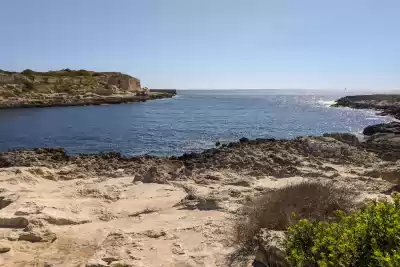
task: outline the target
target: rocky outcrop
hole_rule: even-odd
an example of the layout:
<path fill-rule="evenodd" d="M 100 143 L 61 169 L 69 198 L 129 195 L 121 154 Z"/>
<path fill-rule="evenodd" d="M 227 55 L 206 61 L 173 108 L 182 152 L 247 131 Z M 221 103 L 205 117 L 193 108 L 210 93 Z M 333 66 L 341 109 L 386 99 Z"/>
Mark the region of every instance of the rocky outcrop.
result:
<path fill-rule="evenodd" d="M 379 155 L 382 159 L 391 161 L 395 161 L 400 159 L 400 135 L 393 133 L 377 133 L 369 137 L 363 145 L 368 151 L 371 151 Z"/>
<path fill-rule="evenodd" d="M 367 136 L 371 136 L 377 133 L 387 133 L 400 134 L 400 122 L 393 122 L 389 123 L 385 123 L 373 125 L 367 127 L 363 130 L 363 134 Z"/>
<path fill-rule="evenodd" d="M 360 143 L 359 139 L 355 135 L 348 133 L 326 133 L 322 135 L 325 137 L 330 137 L 335 139 L 344 143 L 346 143 L 352 146 L 358 146 Z"/>
<path fill-rule="evenodd" d="M 19 166 L 26 166 L 42 176 L 48 176 L 46 170 L 35 170 L 46 168 L 57 168 L 57 171 L 52 173 L 52 180 L 64 180 L 77 179 L 83 175 L 111 177 L 118 176 L 134 176 L 134 182 L 155 183 L 167 183 L 172 180 L 184 180 L 196 173 L 200 173 L 206 170 L 215 169 L 225 169 L 239 171 L 243 174 L 255 176 L 263 176 L 268 175 L 278 177 L 289 177 L 295 175 L 309 175 L 309 171 L 301 168 L 309 163 L 322 170 L 323 166 L 318 165 L 321 160 L 330 162 L 334 164 L 357 164 L 361 166 L 373 163 L 376 159 L 372 154 L 350 145 L 346 142 L 355 143 L 355 139 L 349 135 L 344 135 L 345 142 L 337 140 L 331 137 L 301 137 L 291 140 L 260 139 L 254 140 L 244 140 L 234 143 L 227 144 L 218 148 L 210 149 L 200 153 L 185 154 L 179 157 L 172 157 L 168 158 L 148 156 L 141 156 L 127 157 L 115 152 L 92 155 L 67 155 L 63 149 L 38 149 L 16 150 L 0 153 L 0 157 L 6 164 L 1 165 L 6 167 Z"/>
<path fill-rule="evenodd" d="M 114 72 L 97 72 L 82 70 L 76 71 L 65 69 L 59 71 L 39 72 L 35 72 L 31 70 L 26 70 L 20 73 L 14 72 L 0 71 L 0 108 L 18 108 L 41 107 L 64 106 L 76 106 L 91 105 L 112 104 L 129 103 L 149 100 L 157 98 L 171 97 L 176 94 L 165 92 L 163 93 L 141 94 L 147 90 L 141 87 L 140 80 L 125 74 Z"/>
<path fill-rule="evenodd" d="M 367 137 L 365 142 L 359 143 L 360 147 L 376 154 L 381 158 L 385 160 L 394 161 L 400 159 L 400 122 L 391 122 L 368 126 L 363 130 L 363 134 Z M 390 115 L 400 120 L 400 95 L 386 94 L 379 94 L 377 95 L 362 95 L 348 96 L 338 99 L 336 103 L 332 106 L 339 107 L 349 107 L 359 109 L 373 109 L 379 111 L 381 115 Z"/>
<path fill-rule="evenodd" d="M 95 72 L 80 70 L 82 71 L 63 70 L 59 71 L 37 72 L 26 70 L 22 73 L 0 72 L 0 88 L 4 96 L 7 91 L 11 97 L 12 93 L 17 96 L 21 94 L 26 94 L 35 92 L 48 93 L 86 93 L 90 92 L 95 93 L 98 91 L 103 90 L 110 93 L 125 92 L 129 91 L 134 92 L 142 90 L 140 82 L 137 78 L 132 77 L 128 75 L 116 72 Z"/>
<path fill-rule="evenodd" d="M 338 99 L 333 106 L 338 107 L 349 107 L 359 109 L 372 109 L 380 111 L 380 115 L 390 115 L 400 120 L 400 95 L 386 94 L 378 94 L 376 95 L 362 95 L 348 96 Z"/>

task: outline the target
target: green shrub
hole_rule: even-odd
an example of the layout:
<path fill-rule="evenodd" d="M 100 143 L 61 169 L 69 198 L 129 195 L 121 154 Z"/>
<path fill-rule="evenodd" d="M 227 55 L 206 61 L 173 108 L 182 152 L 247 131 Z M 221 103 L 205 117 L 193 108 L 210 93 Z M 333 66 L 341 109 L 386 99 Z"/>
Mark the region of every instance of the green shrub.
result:
<path fill-rule="evenodd" d="M 7 74 L 13 74 L 16 72 L 7 71 L 0 69 L 0 73 Z"/>
<path fill-rule="evenodd" d="M 75 72 L 76 76 L 92 76 L 92 72 L 86 70 L 80 69 L 82 70 L 79 70 Z"/>
<path fill-rule="evenodd" d="M 241 247 L 250 250 L 257 246 L 254 242 L 254 237 L 263 229 L 282 231 L 286 230 L 302 218 L 326 221 L 337 218 L 336 213 L 339 209 L 349 213 L 353 210 L 355 193 L 347 189 L 335 186 L 333 182 L 302 182 L 295 184 L 289 185 L 271 192 L 264 193 L 255 200 L 251 200 L 244 204 L 238 215 L 234 228 L 233 238 L 235 243 Z M 291 215 L 294 213 L 298 214 L 296 218 Z"/>
<path fill-rule="evenodd" d="M 26 70 L 22 71 L 22 74 L 27 75 L 33 75 L 35 72 L 33 70 L 29 69 L 24 69 Z"/>
<path fill-rule="evenodd" d="M 362 267 L 366 266 L 375 267 L 381 266 L 386 267 L 391 267 L 400 266 L 400 200 L 398 195 L 396 195 L 393 202 L 384 201 L 378 202 L 374 201 L 359 211 L 347 217 L 342 213 L 338 213 L 338 220 L 335 222 L 324 222 L 313 220 L 302 219 L 295 225 L 289 228 L 285 244 L 288 260 L 292 266 L 303 267 L 311 267 L 315 266 L 328 267 L 332 266 L 351 267 Z"/>

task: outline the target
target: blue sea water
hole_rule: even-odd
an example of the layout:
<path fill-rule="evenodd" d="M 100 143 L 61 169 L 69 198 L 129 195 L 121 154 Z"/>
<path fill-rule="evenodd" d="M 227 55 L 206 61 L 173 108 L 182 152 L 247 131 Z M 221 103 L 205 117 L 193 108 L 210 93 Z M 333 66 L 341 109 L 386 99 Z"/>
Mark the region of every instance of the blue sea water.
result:
<path fill-rule="evenodd" d="M 344 108 L 331 108 L 330 104 L 347 93 L 337 92 L 298 90 L 216 90 L 193 91 L 178 91 L 178 96 L 171 99 L 164 99 L 132 104 L 96 106 L 0 110 L 0 152 L 13 148 L 54 147 L 64 147 L 70 154 L 118 151 L 128 155 L 146 154 L 161 155 L 177 155 L 187 152 L 199 151 L 213 146 L 217 140 L 225 142 L 235 141 L 244 136 L 250 138 L 291 138 L 304 135 L 320 135 L 327 132 L 345 132 L 360 133 L 365 126 L 388 121 L 389 118 L 375 115 L 373 111 Z"/>

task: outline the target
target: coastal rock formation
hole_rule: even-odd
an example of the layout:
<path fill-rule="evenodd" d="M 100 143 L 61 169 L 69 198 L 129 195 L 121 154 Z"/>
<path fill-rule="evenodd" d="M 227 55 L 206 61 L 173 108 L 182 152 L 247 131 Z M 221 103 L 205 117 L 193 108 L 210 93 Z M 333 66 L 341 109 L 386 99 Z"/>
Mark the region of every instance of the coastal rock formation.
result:
<path fill-rule="evenodd" d="M 373 135 L 377 133 L 387 133 L 400 134 L 400 122 L 392 122 L 390 123 L 385 123 L 368 126 L 365 129 L 364 127 L 363 133 L 364 135 L 369 136 Z"/>
<path fill-rule="evenodd" d="M 333 106 L 340 107 L 340 106 L 345 107 L 349 107 L 359 109 L 372 109 L 380 111 L 382 115 L 389 115 L 395 117 L 396 119 L 400 119 L 400 95 L 386 94 L 376 94 L 374 95 L 362 95 L 348 96 L 338 99 Z"/>
<path fill-rule="evenodd" d="M 0 243 L 5 245 L 0 258 L 5 266 L 187 266 L 224 266 L 241 267 L 248 264 L 227 265 L 236 249 L 230 238 L 233 220 L 242 204 L 264 192 L 271 192 L 286 185 L 306 181 L 333 181 L 338 186 L 344 186 L 356 194 L 360 201 L 369 197 L 388 197 L 383 193 L 392 188 L 400 169 L 400 163 L 388 162 L 359 146 L 348 145 L 355 142 L 352 136 L 335 134 L 325 137 L 301 137 L 289 140 L 262 139 L 254 140 L 244 139 L 199 153 L 186 154 L 179 157 L 124 156 L 119 153 L 106 153 L 94 155 L 69 155 L 62 149 L 43 149 L 13 150 L 1 153 L 0 184 Z M 272 247 L 270 242 L 263 250 L 273 252 L 277 263 L 281 260 L 278 243 Z M 254 254 L 248 258 L 249 264 L 254 258 Z"/>
<path fill-rule="evenodd" d="M 381 157 L 386 160 L 396 161 L 396 160 L 400 159 L 400 135 L 393 133 L 377 133 L 369 137 L 364 144 L 365 148 L 368 150 L 378 154 Z"/>
<path fill-rule="evenodd" d="M 6 97 L 18 96 L 22 94 L 45 93 L 59 93 L 76 94 L 95 93 L 99 91 L 109 92 L 109 94 L 121 92 L 121 93 L 129 91 L 134 92 L 142 90 L 140 82 L 137 78 L 132 77 L 128 75 L 116 72 L 95 72 L 82 70 L 78 71 L 71 71 L 73 70 L 66 70 L 43 72 L 37 72 L 26 70 L 21 73 L 7 72 L 0 72 L 0 84 L 1 96 Z"/>
<path fill-rule="evenodd" d="M 367 137 L 365 141 L 359 144 L 360 147 L 375 153 L 381 158 L 385 160 L 395 161 L 400 159 L 400 122 L 392 122 L 390 123 L 385 123 L 369 126 L 364 129 L 363 134 Z M 390 115 L 397 119 L 400 119 L 400 95 L 382 94 L 376 95 L 363 95 L 347 96 L 339 99 L 334 106 L 338 107 L 341 106 L 362 109 L 373 109 L 379 111 L 381 115 Z"/>
<path fill-rule="evenodd" d="M 97 72 L 82 70 L 75 71 L 68 69 L 57 71 L 37 72 L 30 70 L 26 70 L 20 73 L 4 71 L 0 70 L 0 108 L 46 107 L 59 106 L 94 105 L 106 104 L 129 103 L 148 100 L 155 98 L 172 97 L 174 93 L 161 92 L 148 95 L 146 90 L 142 87 L 139 79 L 117 72 Z"/>
<path fill-rule="evenodd" d="M 325 137 L 330 137 L 342 142 L 346 143 L 352 146 L 358 146 L 360 143 L 359 139 L 355 135 L 348 133 L 326 133 L 322 135 Z"/>

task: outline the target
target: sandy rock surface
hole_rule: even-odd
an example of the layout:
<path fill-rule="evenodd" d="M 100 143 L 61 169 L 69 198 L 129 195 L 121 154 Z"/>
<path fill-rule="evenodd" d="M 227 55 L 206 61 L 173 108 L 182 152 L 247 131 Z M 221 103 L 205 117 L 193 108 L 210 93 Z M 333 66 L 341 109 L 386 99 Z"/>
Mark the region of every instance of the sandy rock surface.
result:
<path fill-rule="evenodd" d="M 126 158 L 116 153 L 74 157 L 66 155 L 64 151 L 47 149 L 15 151 L 0 154 L 0 240 L 0 265 L 7 266 L 196 266 L 227 266 L 236 248 L 230 239 L 231 227 L 237 210 L 247 199 L 283 186 L 305 180 L 322 179 L 335 181 L 339 186 L 346 186 L 358 193 L 360 200 L 369 197 L 387 197 L 387 191 L 394 185 L 400 166 L 397 162 L 387 162 L 370 153 L 330 137 L 305 137 L 292 140 L 262 140 L 230 144 L 218 149 L 171 158 L 160 158 L 147 156 Z"/>

